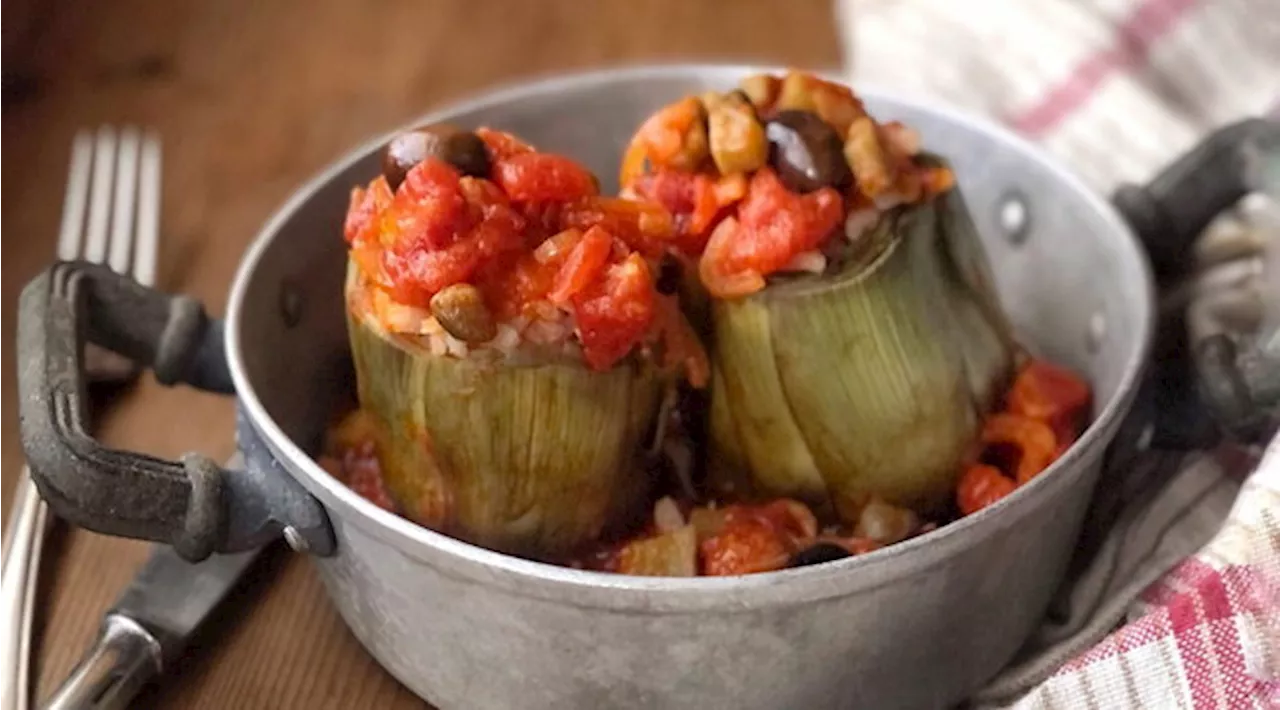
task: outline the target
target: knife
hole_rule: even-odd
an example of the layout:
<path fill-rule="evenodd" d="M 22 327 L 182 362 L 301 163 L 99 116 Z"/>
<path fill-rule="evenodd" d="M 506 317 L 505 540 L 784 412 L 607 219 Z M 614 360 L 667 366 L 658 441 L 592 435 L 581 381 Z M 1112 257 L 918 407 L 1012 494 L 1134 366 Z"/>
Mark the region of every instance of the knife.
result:
<path fill-rule="evenodd" d="M 183 559 L 168 546 L 157 547 L 128 588 L 105 615 L 97 642 L 85 655 L 70 676 L 44 706 L 45 710 L 120 710 L 127 707 L 148 682 L 158 676 L 181 657 L 192 634 L 219 604 L 260 554 L 263 548 L 227 555 L 214 555 L 195 565 Z"/>

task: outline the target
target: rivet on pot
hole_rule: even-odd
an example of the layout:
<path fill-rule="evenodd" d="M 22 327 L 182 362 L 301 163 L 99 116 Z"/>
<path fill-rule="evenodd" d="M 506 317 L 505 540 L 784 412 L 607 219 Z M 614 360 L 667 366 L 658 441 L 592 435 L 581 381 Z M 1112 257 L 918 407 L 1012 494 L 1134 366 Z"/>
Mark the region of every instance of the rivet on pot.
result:
<path fill-rule="evenodd" d="M 1107 327 L 1106 320 L 1101 312 L 1095 312 L 1089 319 L 1086 335 L 1086 348 L 1092 354 L 1096 354 L 1100 349 L 1106 334 Z"/>
<path fill-rule="evenodd" d="M 309 544 L 303 535 L 294 526 L 286 526 L 282 532 L 283 536 L 288 545 L 296 552 L 303 553 L 309 552 L 310 548 Z"/>
<path fill-rule="evenodd" d="M 303 301 L 296 288 L 290 282 L 286 281 L 281 284 L 279 296 L 279 309 L 285 325 L 290 328 L 295 327 L 301 320 L 303 308 Z"/>
<path fill-rule="evenodd" d="M 1030 230 L 1030 216 L 1025 199 L 1019 191 L 1013 190 L 1005 194 L 999 203 L 997 210 L 997 220 L 1007 239 L 1016 246 L 1025 242 L 1029 236 Z"/>

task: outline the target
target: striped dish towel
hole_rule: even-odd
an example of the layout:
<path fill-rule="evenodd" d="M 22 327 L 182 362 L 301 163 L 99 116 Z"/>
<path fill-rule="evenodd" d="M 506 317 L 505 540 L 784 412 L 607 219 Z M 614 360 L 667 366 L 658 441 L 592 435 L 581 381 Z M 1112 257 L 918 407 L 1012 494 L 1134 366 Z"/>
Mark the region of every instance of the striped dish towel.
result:
<path fill-rule="evenodd" d="M 1280 115 L 1280 0 L 835 0 L 850 79 L 933 98 L 997 120 L 1044 147 L 1105 195 L 1123 182 L 1143 182 L 1215 128 L 1248 116 Z M 1233 710 L 1237 708 L 1280 708 L 1280 436 L 1264 448 L 1229 447 L 1193 454 L 1153 451 L 1108 476 L 1096 502 L 1120 512 L 1086 526 L 1079 556 L 1045 621 L 1014 662 L 968 703 L 971 708 L 1034 710 L 1057 708 Z M 1206 231 L 1197 247 L 1197 271 L 1181 291 L 1193 340 L 1221 330 L 1279 335 L 1280 194 L 1252 196 Z"/>

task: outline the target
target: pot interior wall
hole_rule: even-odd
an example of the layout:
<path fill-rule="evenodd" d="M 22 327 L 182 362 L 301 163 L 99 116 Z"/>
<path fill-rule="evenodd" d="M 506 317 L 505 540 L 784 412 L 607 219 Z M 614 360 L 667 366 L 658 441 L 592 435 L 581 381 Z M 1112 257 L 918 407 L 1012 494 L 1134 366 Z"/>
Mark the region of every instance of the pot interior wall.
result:
<path fill-rule="evenodd" d="M 1149 299 L 1141 256 L 1115 217 L 1078 183 L 1021 144 L 944 111 L 923 108 L 863 90 L 869 110 L 881 120 L 898 119 L 921 130 L 926 148 L 950 159 L 991 258 L 1000 295 L 1024 343 L 1034 351 L 1086 373 L 1095 388 L 1096 410 L 1116 396 L 1125 372 L 1141 351 Z M 345 250 L 340 231 L 352 186 L 365 183 L 378 172 L 376 146 L 370 145 L 302 192 L 267 229 L 256 261 L 247 267 L 238 325 L 242 352 L 236 353 L 258 399 L 282 430 L 306 450 L 312 450 L 337 403 L 350 396 L 351 386 L 341 295 Z M 677 67 L 556 81 L 498 94 L 439 117 L 467 126 L 487 125 L 514 132 L 544 149 L 572 154 L 600 175 L 606 191 L 615 190 L 620 153 L 636 126 L 658 106 L 688 93 L 730 86 L 743 71 L 735 68 Z M 1022 224 L 1011 232 L 1005 224 Z"/>

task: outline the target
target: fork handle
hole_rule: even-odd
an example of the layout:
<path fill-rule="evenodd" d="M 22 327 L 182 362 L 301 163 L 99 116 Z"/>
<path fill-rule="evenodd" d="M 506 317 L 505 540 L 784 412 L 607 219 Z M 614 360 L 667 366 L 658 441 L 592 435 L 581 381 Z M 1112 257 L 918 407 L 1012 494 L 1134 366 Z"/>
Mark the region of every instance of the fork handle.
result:
<path fill-rule="evenodd" d="M 0 658 L 11 659 L 3 664 L 2 690 L 3 710 L 26 710 L 30 701 L 29 678 L 30 645 L 34 611 L 34 602 L 42 549 L 47 527 L 47 507 L 39 496 L 28 472 L 24 467 L 17 485 L 3 560 L 2 584 L 0 588 L 0 613 L 4 621 L 3 647 L 0 651 Z"/>
<path fill-rule="evenodd" d="M 18 327 L 20 416 L 22 442 L 32 476 L 45 500 L 60 518 L 98 532 L 171 544 L 186 559 L 197 562 L 214 552 L 235 552 L 262 546 L 292 527 L 315 555 L 333 551 L 332 531 L 322 505 L 278 467 L 250 461 L 244 469 L 225 469 L 206 456 L 190 453 L 177 462 L 105 447 L 86 432 L 84 341 L 103 346 L 151 369 L 162 384 L 185 383 L 204 390 L 229 393 L 233 388 L 223 349 L 221 323 L 208 318 L 197 300 L 148 288 L 99 264 L 60 261 L 28 284 L 21 296 Z"/>
<path fill-rule="evenodd" d="M 136 697 L 141 689 L 162 670 L 162 655 L 160 645 L 156 638 L 139 623 L 121 614 L 110 614 L 105 618 L 97 641 L 60 689 L 46 703 L 40 710 L 125 710 Z"/>

